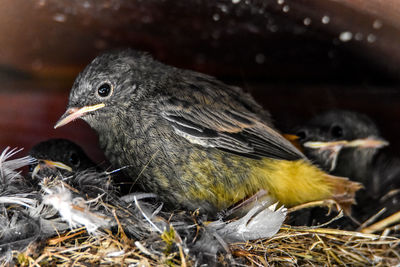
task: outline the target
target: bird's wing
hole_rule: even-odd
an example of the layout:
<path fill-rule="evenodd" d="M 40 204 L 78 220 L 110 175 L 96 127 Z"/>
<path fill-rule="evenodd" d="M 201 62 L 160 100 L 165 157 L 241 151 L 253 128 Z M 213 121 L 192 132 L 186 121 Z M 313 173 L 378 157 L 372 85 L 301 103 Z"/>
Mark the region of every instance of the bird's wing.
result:
<path fill-rule="evenodd" d="M 174 129 L 177 134 L 185 138 L 191 142 L 206 147 L 213 147 L 252 158 L 258 158 L 267 157 L 288 160 L 296 160 L 304 157 L 302 153 L 274 129 L 270 125 L 270 123 L 265 120 L 260 119 L 258 115 L 248 110 L 249 99 L 254 102 L 255 106 L 259 107 L 255 101 L 245 94 L 241 95 L 245 98 L 246 103 L 242 104 L 239 97 L 231 97 L 228 93 L 224 92 L 215 99 L 211 100 L 203 92 L 197 96 L 195 91 L 189 98 L 181 96 L 177 96 L 166 98 L 163 102 L 161 113 L 162 117 L 166 119 Z M 232 92 L 233 95 L 238 92 Z"/>

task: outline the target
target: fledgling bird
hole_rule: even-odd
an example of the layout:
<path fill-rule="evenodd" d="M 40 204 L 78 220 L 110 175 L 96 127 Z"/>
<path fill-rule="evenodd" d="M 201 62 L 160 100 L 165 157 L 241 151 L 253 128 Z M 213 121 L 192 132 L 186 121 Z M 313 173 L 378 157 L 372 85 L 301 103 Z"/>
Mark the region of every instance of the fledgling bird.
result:
<path fill-rule="evenodd" d="M 325 169 L 336 175 L 345 176 L 362 183 L 367 186 L 372 182 L 373 170 L 385 166 L 381 164 L 376 165 L 377 161 L 381 161 L 384 156 L 381 152 L 383 147 L 387 146 L 388 142 L 382 138 L 379 130 L 376 124 L 366 115 L 351 111 L 343 110 L 332 110 L 317 115 L 304 125 L 298 128 L 296 133 L 300 138 L 300 142 L 305 154 L 316 163 Z M 378 172 L 383 172 L 383 169 Z M 383 182 L 383 177 L 380 182 Z"/>
<path fill-rule="evenodd" d="M 97 168 L 96 164 L 89 158 L 80 146 L 69 140 L 65 139 L 50 139 L 37 144 L 29 151 L 29 155 L 37 160 L 37 163 L 30 166 L 30 171 L 32 176 L 38 175 L 41 177 L 62 174 L 74 173 L 80 171 L 85 171 L 92 168 L 95 169 Z"/>
<path fill-rule="evenodd" d="M 297 134 L 300 138 L 300 143 L 306 155 L 317 164 L 333 174 L 348 177 L 353 180 L 360 182 L 364 185 L 366 191 L 361 191 L 358 195 L 358 201 L 361 210 L 357 213 L 359 218 L 364 219 L 373 215 L 381 209 L 385 208 L 388 214 L 398 211 L 398 201 L 400 201 L 400 195 L 397 191 L 397 195 L 392 193 L 400 188 L 400 158 L 392 154 L 385 148 L 389 143 L 382 137 L 378 128 L 371 118 L 363 114 L 351 111 L 343 110 L 331 110 L 318 115 L 297 129 Z"/>
<path fill-rule="evenodd" d="M 106 53 L 93 60 L 77 78 L 71 90 L 67 110 L 57 123 L 55 129 L 78 118 L 85 120 L 98 134 L 100 144 L 110 162 L 116 167 L 132 166 L 123 170 L 145 190 L 154 192 L 168 203 L 194 210 L 200 208 L 203 212 L 214 213 L 264 189 L 274 198 L 286 206 L 291 206 L 300 203 L 328 198 L 334 198 L 348 204 L 352 202 L 355 191 L 359 189 L 359 184 L 340 178 L 328 175 L 310 163 L 303 154 L 279 134 L 272 124 L 269 113 L 256 103 L 254 99 L 237 87 L 227 85 L 210 76 L 165 65 L 153 59 L 147 54 L 127 49 Z"/>

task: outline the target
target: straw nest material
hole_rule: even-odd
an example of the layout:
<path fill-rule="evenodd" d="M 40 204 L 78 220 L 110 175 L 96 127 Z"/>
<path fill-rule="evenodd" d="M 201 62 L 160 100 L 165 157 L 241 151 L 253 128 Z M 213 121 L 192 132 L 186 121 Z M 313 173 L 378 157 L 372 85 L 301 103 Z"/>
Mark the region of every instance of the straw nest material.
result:
<path fill-rule="evenodd" d="M 400 263 L 400 239 L 386 234 L 398 229 L 399 225 L 386 228 L 381 235 L 316 227 L 292 227 L 284 224 L 276 235 L 271 238 L 231 244 L 223 252 L 219 252 L 215 260 L 200 259 L 187 247 L 196 237 L 190 240 L 184 240 L 171 228 L 147 240 L 137 240 L 127 237 L 120 227 L 118 232 L 113 234 L 109 230 L 98 236 L 88 235 L 85 229 L 81 228 L 66 232 L 38 243 L 34 243 L 24 252 L 13 251 L 14 262 L 22 266 L 40 266 L 50 264 L 70 265 L 72 263 L 77 266 L 97 265 L 146 266 L 166 265 L 173 266 L 197 266 L 201 263 L 208 263 L 212 265 L 263 266 L 335 266 L 339 265 L 358 266 L 393 266 Z"/>

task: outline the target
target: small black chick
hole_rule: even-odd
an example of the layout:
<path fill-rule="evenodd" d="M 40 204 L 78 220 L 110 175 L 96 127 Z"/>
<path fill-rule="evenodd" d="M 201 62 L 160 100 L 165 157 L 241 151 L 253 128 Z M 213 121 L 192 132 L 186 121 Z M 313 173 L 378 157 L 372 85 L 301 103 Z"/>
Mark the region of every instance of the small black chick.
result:
<path fill-rule="evenodd" d="M 355 112 L 343 110 L 332 110 L 320 114 L 314 117 L 308 122 L 302 126 L 297 128 L 296 135 L 299 136 L 299 140 L 306 156 L 326 170 L 335 175 L 344 176 L 348 177 L 353 180 L 360 182 L 364 185 L 365 189 L 357 193 L 357 199 L 358 205 L 355 209 L 357 219 L 362 221 L 373 215 L 382 208 L 386 209 L 385 215 L 387 215 L 399 210 L 398 203 L 400 199 L 399 189 L 400 187 L 400 158 L 390 153 L 389 149 L 385 148 L 389 143 L 382 138 L 379 129 L 372 119 L 365 115 Z"/>
<path fill-rule="evenodd" d="M 78 172 L 79 171 L 84 171 L 98 166 L 89 158 L 80 146 L 71 141 L 64 139 L 49 139 L 49 140 L 38 143 L 30 150 L 29 155 L 39 162 L 35 165 L 31 165 L 29 170 L 32 174 L 32 177 L 37 176 L 44 177 L 54 175 Z"/>

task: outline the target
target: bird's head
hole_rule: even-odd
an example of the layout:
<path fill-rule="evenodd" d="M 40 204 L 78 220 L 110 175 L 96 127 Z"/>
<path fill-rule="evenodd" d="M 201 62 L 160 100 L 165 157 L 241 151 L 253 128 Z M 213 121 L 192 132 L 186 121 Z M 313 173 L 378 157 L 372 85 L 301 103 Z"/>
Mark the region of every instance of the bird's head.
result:
<path fill-rule="evenodd" d="M 87 156 L 80 146 L 66 139 L 49 139 L 49 140 L 38 143 L 30 150 L 29 155 L 37 160 L 37 164 L 32 164 L 29 171 L 32 173 L 32 176 L 40 175 L 43 173 L 47 174 L 56 173 L 60 173 L 82 171 L 96 166 L 94 162 Z"/>
<path fill-rule="evenodd" d="M 387 142 L 380 137 L 380 132 L 377 126 L 368 116 L 355 112 L 343 110 L 332 110 L 318 115 L 313 118 L 306 124 L 297 130 L 297 134 L 303 144 L 307 142 L 335 142 L 346 141 L 348 145 L 356 147 L 371 148 L 380 147 L 388 144 Z M 354 142 L 351 145 L 350 142 Z"/>
<path fill-rule="evenodd" d="M 388 145 L 388 142 L 381 137 L 377 126 L 368 116 L 355 112 L 343 110 L 332 110 L 318 115 L 313 118 L 307 123 L 298 129 L 296 134 L 299 138 L 300 143 L 305 152 L 305 154 L 323 166 L 328 166 L 332 170 L 335 168 L 338 155 L 348 155 L 348 159 L 355 160 L 356 158 L 365 160 L 366 163 L 371 159 L 376 151 L 381 148 Z"/>
<path fill-rule="evenodd" d="M 74 83 L 70 93 L 68 106 L 66 111 L 53 128 L 58 128 L 76 119 L 80 118 L 92 125 L 99 121 L 106 124 L 108 119 L 119 109 L 126 109 L 130 105 L 134 105 L 150 91 L 155 85 L 154 78 L 155 70 L 159 69 L 159 64 L 146 54 L 132 50 L 127 49 L 125 50 L 116 50 L 101 55 L 97 57 L 79 74 Z"/>

